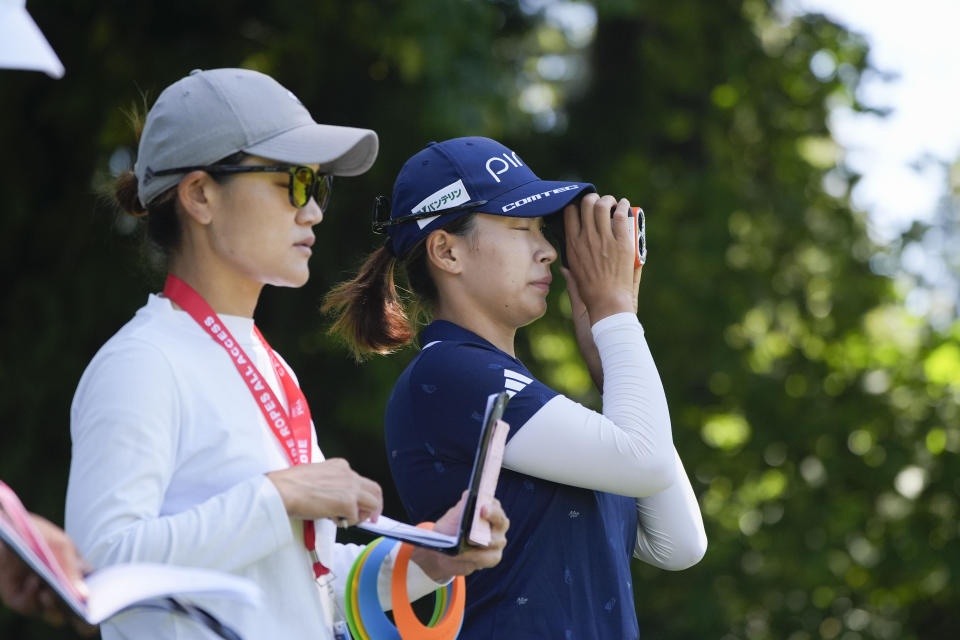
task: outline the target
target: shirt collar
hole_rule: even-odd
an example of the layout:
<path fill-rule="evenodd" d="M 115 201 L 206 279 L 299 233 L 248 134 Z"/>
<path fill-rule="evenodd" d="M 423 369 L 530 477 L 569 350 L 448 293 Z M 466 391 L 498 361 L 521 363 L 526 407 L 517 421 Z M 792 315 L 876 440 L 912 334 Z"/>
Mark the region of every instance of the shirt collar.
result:
<path fill-rule="evenodd" d="M 448 341 L 474 343 L 493 349 L 499 352 L 504 353 L 498 348 L 487 340 L 472 332 L 449 321 L 443 320 L 436 320 L 424 328 L 421 333 L 421 343 L 426 344 L 436 341 Z"/>

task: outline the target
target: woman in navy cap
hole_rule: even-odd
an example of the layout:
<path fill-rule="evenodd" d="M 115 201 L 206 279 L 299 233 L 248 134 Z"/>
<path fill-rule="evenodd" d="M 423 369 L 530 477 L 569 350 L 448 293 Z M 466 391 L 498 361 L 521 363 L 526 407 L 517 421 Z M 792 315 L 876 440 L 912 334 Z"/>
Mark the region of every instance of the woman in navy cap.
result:
<path fill-rule="evenodd" d="M 511 519 L 511 537 L 499 566 L 469 576 L 464 638 L 607 638 L 621 640 L 639 636 L 629 562 L 632 556 L 664 569 L 679 570 L 697 563 L 706 551 L 706 539 L 698 505 L 673 443 L 666 397 L 637 316 L 640 269 L 635 263 L 635 238 L 627 201 L 595 194 L 592 184 L 541 181 L 514 152 L 489 138 L 467 137 L 432 143 L 407 161 L 395 181 L 390 216 L 374 224 L 388 233 L 386 244 L 371 255 L 356 278 L 331 291 L 326 307 L 339 315 L 334 327 L 360 357 L 371 352 L 386 353 L 410 342 L 414 331 L 393 284 L 395 265 L 402 265 L 418 306 L 434 319 L 419 335 L 422 348 L 395 384 L 386 412 L 386 445 L 392 473 L 404 504 L 414 520 L 436 517 L 467 483 L 481 425 L 478 411 L 488 394 L 504 390 L 511 396 L 503 418 L 511 426 L 497 495 Z M 580 349 L 603 396 L 603 413 L 593 412 L 544 385 L 514 356 L 515 332 L 545 314 L 556 251 L 543 234 L 545 216 L 564 216 L 569 270 L 563 268 Z"/>
<path fill-rule="evenodd" d="M 383 507 L 380 486 L 354 472 L 343 459 L 323 460 L 305 398 L 292 371 L 261 335 L 252 318 L 264 285 L 300 287 L 308 280 L 315 225 L 321 222 L 331 193 L 332 175 L 351 176 L 365 172 L 376 158 L 378 143 L 374 131 L 317 124 L 296 96 L 267 75 L 243 69 L 197 70 L 164 90 L 146 117 L 134 170 L 121 178 L 116 192 L 121 207 L 145 220 L 148 236 L 167 256 L 167 280 L 162 294 L 150 296 L 145 306 L 100 349 L 82 376 L 71 409 L 72 452 L 65 527 L 94 566 L 150 561 L 222 570 L 250 579 L 263 589 L 264 606 L 260 611 L 216 599 L 203 603 L 246 638 L 331 638 L 345 580 L 359 547 L 335 543 L 336 528 L 377 517 Z M 417 549 L 408 582 L 413 595 L 434 591 L 438 581 L 497 563 L 507 523 L 498 504 L 486 513 L 494 529 L 493 545 L 454 557 Z M 183 618 L 133 610 L 102 625 L 103 638 L 209 638 L 204 629 Z M 380 601 L 389 603 L 389 571 L 384 572 Z M 456 527 L 454 507 L 437 527 Z"/>

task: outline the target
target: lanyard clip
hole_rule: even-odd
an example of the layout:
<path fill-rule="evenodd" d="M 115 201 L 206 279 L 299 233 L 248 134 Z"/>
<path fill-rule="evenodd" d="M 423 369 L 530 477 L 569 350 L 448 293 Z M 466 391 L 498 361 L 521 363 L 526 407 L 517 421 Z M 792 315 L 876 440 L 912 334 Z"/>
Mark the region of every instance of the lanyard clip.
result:
<path fill-rule="evenodd" d="M 331 583 L 334 577 L 331 571 L 321 561 L 315 549 L 310 549 L 309 551 L 314 575 L 318 584 L 324 586 Z"/>
<path fill-rule="evenodd" d="M 335 640 L 353 640 L 347 622 L 343 620 L 337 620 L 334 625 L 333 630 Z"/>

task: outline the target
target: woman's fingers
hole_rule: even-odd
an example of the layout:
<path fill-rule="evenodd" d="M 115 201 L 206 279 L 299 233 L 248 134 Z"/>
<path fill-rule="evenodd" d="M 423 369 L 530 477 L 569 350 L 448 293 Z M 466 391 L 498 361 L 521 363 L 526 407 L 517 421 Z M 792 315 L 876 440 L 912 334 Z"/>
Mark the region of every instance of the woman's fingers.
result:
<path fill-rule="evenodd" d="M 38 601 L 40 608 L 42 617 L 47 624 L 56 627 L 62 626 L 66 620 L 66 616 L 59 602 L 51 590 L 47 588 L 42 588 L 38 594 Z"/>
<path fill-rule="evenodd" d="M 289 516 L 305 519 L 331 518 L 336 520 L 346 519 L 349 524 L 355 524 L 365 519 L 378 517 L 382 511 L 382 490 L 376 482 L 364 477 L 352 470 L 345 459 L 330 459 L 322 462 L 296 466 L 266 474 L 277 488 Z"/>
<path fill-rule="evenodd" d="M 504 541 L 495 539 L 487 547 L 471 547 L 456 556 L 449 556 L 440 552 L 425 550 L 415 550 L 413 558 L 430 577 L 436 581 L 443 582 L 453 576 L 461 575 L 467 576 L 476 571 L 495 566 L 501 561 Z"/>
<path fill-rule="evenodd" d="M 0 600 L 12 608 L 14 608 L 12 602 L 19 591 L 23 580 L 26 576 L 25 567 L 16 555 L 0 541 Z"/>
<path fill-rule="evenodd" d="M 635 236 L 633 219 L 629 216 L 630 208 L 630 203 L 626 198 L 622 198 L 614 204 L 611 229 L 619 247 L 621 245 L 632 250 Z"/>
<path fill-rule="evenodd" d="M 495 498 L 490 502 L 483 506 L 481 510 L 481 517 L 485 519 L 490 523 L 492 536 L 490 545 L 487 547 L 501 550 L 505 547 L 506 541 L 506 533 L 509 528 L 510 523 L 508 518 L 499 501 Z"/>
<path fill-rule="evenodd" d="M 560 270 L 565 280 L 567 292 L 570 299 L 573 317 L 576 318 L 582 313 L 586 312 L 585 306 L 578 289 L 576 280 L 568 268 L 560 266 Z"/>
<path fill-rule="evenodd" d="M 635 249 L 633 223 L 629 218 L 629 201 L 622 199 L 618 201 L 610 195 L 601 197 L 591 192 L 580 201 L 579 233 L 575 233 L 575 228 L 567 227 L 566 247 L 570 271 L 575 281 L 575 291 L 585 306 L 590 324 L 615 313 L 632 311 L 635 307 L 635 292 L 633 269 Z M 565 213 L 567 221 L 574 222 L 568 209 Z"/>
<path fill-rule="evenodd" d="M 351 469 L 345 460 L 341 460 L 343 468 L 334 469 L 338 476 L 330 483 L 331 487 L 340 486 L 344 489 L 340 493 L 335 490 L 331 492 L 325 492 L 323 485 L 317 485 L 314 489 L 317 495 L 317 507 L 323 510 L 326 497 L 325 493 L 330 493 L 339 498 L 339 503 L 345 511 L 342 515 L 334 504 L 325 508 L 334 512 L 332 515 L 319 515 L 313 517 L 323 517 L 346 518 L 348 524 L 353 525 L 368 519 L 377 519 L 382 511 L 383 502 L 381 486 L 374 481 L 362 476 Z M 316 463 L 321 466 L 325 463 Z"/>
<path fill-rule="evenodd" d="M 617 205 L 617 201 L 612 195 L 605 195 L 597 200 L 591 207 L 591 215 L 598 239 L 602 242 L 608 242 L 614 238 L 614 233 L 611 224 L 611 217 Z"/>
<path fill-rule="evenodd" d="M 581 230 L 580 237 L 592 244 L 598 244 L 601 232 L 598 227 L 596 219 L 596 213 L 597 205 L 601 199 L 599 195 L 595 193 L 589 193 L 582 197 L 580 204 Z"/>
<path fill-rule="evenodd" d="M 483 547 L 471 547 L 454 558 L 458 563 L 460 575 L 468 575 L 474 571 L 492 567 L 499 563 L 502 558 L 502 552 L 506 544 L 506 533 L 509 527 L 509 520 L 498 500 L 495 497 L 481 507 L 480 516 L 490 524 L 491 530 L 491 540 L 489 544 Z"/>
<path fill-rule="evenodd" d="M 465 504 L 468 491 L 464 490 L 458 502 L 444 513 L 434 524 L 433 530 L 442 533 L 453 535 L 457 533 L 457 530 Z"/>
<path fill-rule="evenodd" d="M 62 604 L 50 589 L 46 587 L 41 578 L 31 570 L 13 553 L 0 544 L 0 598 L 12 609 L 22 614 L 29 615 L 38 613 L 50 624 L 57 626 L 61 625 L 67 620 Z M 31 514 L 32 523 L 52 551 L 57 561 L 66 575 L 77 587 L 82 594 L 88 593 L 83 580 L 83 571 L 86 564 L 80 556 L 71 540 L 63 530 L 41 517 Z"/>
<path fill-rule="evenodd" d="M 580 234 L 581 229 L 580 209 L 577 202 L 566 205 L 563 211 L 565 234 L 568 236 L 573 235 L 575 236 Z"/>
<path fill-rule="evenodd" d="M 84 580 L 84 573 L 89 571 L 89 566 L 80 555 L 73 542 L 63 530 L 40 516 L 31 513 L 32 522 L 50 548 L 64 572 L 81 594 L 85 596 L 89 595 Z"/>
<path fill-rule="evenodd" d="M 15 611 L 25 615 L 33 615 L 39 610 L 39 593 L 41 586 L 41 579 L 27 568 L 7 600 L 8 606 Z"/>
<path fill-rule="evenodd" d="M 491 530 L 496 532 L 505 533 L 509 526 L 509 520 L 498 499 L 493 498 L 481 507 L 481 517 L 489 522 L 491 526 Z"/>
<path fill-rule="evenodd" d="M 624 198 L 618 202 L 613 196 L 607 195 L 599 197 L 594 192 L 583 197 L 580 204 L 579 229 L 573 229 L 568 225 L 566 230 L 568 253 L 575 253 L 582 268 L 603 271 L 619 268 L 619 262 L 626 262 L 626 251 L 633 252 L 634 234 L 628 214 L 630 209 L 629 201 Z M 565 220 L 570 223 L 574 218 L 566 211 Z M 571 260 L 571 266 L 576 270 Z"/>
<path fill-rule="evenodd" d="M 356 522 L 349 522 L 350 525 L 367 520 L 377 521 L 382 511 L 383 501 L 381 487 L 374 481 L 358 475 L 360 482 L 359 491 L 357 499 L 358 511 Z"/>
<path fill-rule="evenodd" d="M 418 547 L 413 550 L 413 559 L 434 581 L 443 582 L 457 575 L 469 575 L 475 571 L 494 566 L 500 562 L 506 542 L 506 533 L 509 527 L 509 521 L 499 501 L 495 497 L 481 507 L 480 517 L 488 522 L 491 528 L 491 543 L 485 547 L 468 546 L 466 550 L 455 556 L 450 556 L 443 553 Z M 448 510 L 434 525 L 435 532 L 455 533 L 459 515 L 463 508 L 466 492 L 464 492 L 459 502 Z"/>

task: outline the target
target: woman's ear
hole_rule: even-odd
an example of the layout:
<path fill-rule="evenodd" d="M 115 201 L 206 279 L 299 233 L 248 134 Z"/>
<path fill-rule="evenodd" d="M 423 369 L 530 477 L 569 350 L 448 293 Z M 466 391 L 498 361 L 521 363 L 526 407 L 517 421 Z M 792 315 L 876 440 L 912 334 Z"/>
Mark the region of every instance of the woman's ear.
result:
<path fill-rule="evenodd" d="M 443 272 L 451 274 L 459 274 L 463 268 L 463 261 L 461 255 L 463 244 L 463 238 L 441 229 L 432 232 L 427 238 L 425 248 L 428 263 Z"/>
<path fill-rule="evenodd" d="M 202 225 L 209 224 L 213 218 L 210 204 L 210 190 L 215 183 L 207 172 L 197 170 L 189 173 L 183 177 L 177 187 L 179 203 L 187 216 L 195 222 Z"/>

